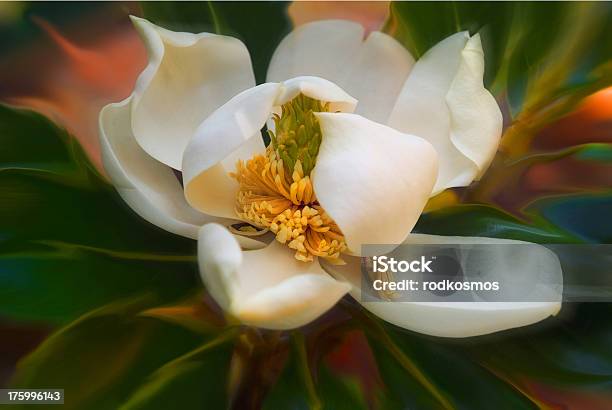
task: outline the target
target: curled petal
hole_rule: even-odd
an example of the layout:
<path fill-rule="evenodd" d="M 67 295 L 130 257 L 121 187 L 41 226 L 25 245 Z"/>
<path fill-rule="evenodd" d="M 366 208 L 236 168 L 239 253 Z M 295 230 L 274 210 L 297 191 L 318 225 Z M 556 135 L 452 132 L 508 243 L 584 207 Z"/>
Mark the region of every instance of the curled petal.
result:
<path fill-rule="evenodd" d="M 466 157 L 473 161 L 478 170 L 475 179 L 479 179 L 482 174 L 486 171 L 497 150 L 502 130 L 503 118 L 497 102 L 488 90 L 484 88 L 483 82 L 484 68 L 484 56 L 479 33 L 468 40 L 461 54 L 462 58 L 458 69 L 446 97 L 446 102 L 449 108 L 451 125 L 451 139 L 456 148 Z"/>
<path fill-rule="evenodd" d="M 312 173 L 314 188 L 321 205 L 338 225 L 345 236 L 348 247 L 353 253 L 360 253 L 362 244 L 388 244 L 401 243 L 414 226 L 428 199 L 436 179 L 437 165 L 437 155 L 432 146 L 421 138 L 401 133 L 391 128 L 374 122 L 354 114 L 320 113 L 318 117 L 323 135 L 315 168 Z"/>
<path fill-rule="evenodd" d="M 150 155 L 159 161 L 176 169 L 181 169 L 183 151 L 199 124 L 216 109 L 238 93 L 253 86 L 255 82 L 248 51 L 242 42 L 235 38 L 206 33 L 196 34 L 170 31 L 157 26 L 143 19 L 131 17 L 146 47 L 149 61 L 147 66 L 138 79 L 134 90 L 132 108 L 132 125 L 134 134 L 140 146 Z"/>
<path fill-rule="evenodd" d="M 324 269 L 340 280 L 346 280 L 353 285 L 351 295 L 367 309 L 383 319 L 400 327 L 434 336 L 449 337 L 467 337 L 481 335 L 532 324 L 538 322 L 558 313 L 561 307 L 563 279 L 560 264 L 556 255 L 542 246 L 511 240 L 476 237 L 450 237 L 416 234 L 411 234 L 404 243 L 411 245 L 411 252 L 414 247 L 427 244 L 491 244 L 496 245 L 492 252 L 487 252 L 487 259 L 464 260 L 464 264 L 470 271 L 481 272 L 487 280 L 499 280 L 502 284 L 501 278 L 512 278 L 514 290 L 529 291 L 534 301 L 516 302 L 503 301 L 505 289 L 500 289 L 500 293 L 495 296 L 496 301 L 486 300 L 475 294 L 472 301 L 451 301 L 452 295 L 448 296 L 449 301 L 426 302 L 398 302 L 388 301 L 366 302 L 362 301 L 362 292 L 373 292 L 373 289 L 363 289 L 361 280 L 360 260 L 355 257 L 349 258 L 345 266 L 335 266 L 323 263 Z M 516 257 L 516 253 L 503 247 L 504 244 L 511 245 L 521 244 L 527 246 L 528 257 Z M 467 254 L 459 257 L 469 258 Z"/>
<path fill-rule="evenodd" d="M 294 98 L 301 93 L 311 98 L 330 103 L 330 111 L 334 112 L 338 111 L 343 112 L 353 112 L 358 101 L 337 85 L 332 82 L 322 78 L 310 76 L 294 77 L 283 82 L 283 91 L 276 101 L 277 106 L 284 104 Z"/>
<path fill-rule="evenodd" d="M 331 103 L 332 107 L 339 110 L 352 110 L 355 106 L 355 100 L 336 85 L 326 80 L 314 77 L 298 77 L 282 83 L 268 83 L 257 86 L 240 93 L 217 110 L 200 125 L 185 151 L 183 161 L 183 175 L 185 183 L 185 194 L 188 201 L 193 207 L 208 214 L 230 218 L 235 217 L 234 207 L 238 185 L 229 175 L 235 169 L 237 160 L 248 160 L 256 154 L 264 153 L 265 148 L 261 135 L 261 129 L 277 107 L 290 100 L 301 92 L 310 97 Z"/>
<path fill-rule="evenodd" d="M 325 20 L 305 24 L 297 28 L 284 38 L 275 51 L 268 70 L 267 80 L 279 82 L 298 76 L 318 76 L 333 82 L 345 90 L 359 101 L 355 112 L 377 122 L 386 123 L 403 84 L 407 77 L 414 62 L 413 58 L 405 48 L 393 38 L 381 32 L 371 32 L 364 41 L 364 29 L 360 24 L 343 20 Z"/>
<path fill-rule="evenodd" d="M 486 170 L 497 150 L 502 130 L 502 117 L 500 109 L 491 94 L 485 89 L 482 81 L 484 72 L 484 56 L 479 35 L 471 36 L 466 32 L 460 32 L 447 38 L 436 45 L 417 61 L 404 85 L 389 119 L 389 125 L 401 131 L 421 136 L 434 145 L 440 157 L 440 165 L 439 174 L 433 195 L 448 187 L 468 185 Z"/>
<path fill-rule="evenodd" d="M 222 217 L 235 217 L 234 205 L 238 187 L 237 182 L 230 177 L 229 173 L 235 170 L 236 161 L 240 159 L 246 160 L 265 149 L 260 131 L 271 113 L 278 95 L 282 92 L 281 85 L 276 83 L 266 83 L 242 92 L 218 109 L 200 125 L 185 151 L 183 161 L 183 174 L 185 186 L 185 195 L 189 203 L 195 208 L 203 212 Z"/>
<path fill-rule="evenodd" d="M 324 272 L 317 262 L 307 263 L 297 261 L 288 249 L 275 241 L 263 250 L 242 252 L 235 240 L 226 229 L 217 224 L 209 224 L 202 227 L 199 234 L 198 255 L 202 279 L 216 301 L 228 312 L 245 324 L 270 329 L 290 329 L 305 325 L 330 309 L 350 288 L 350 284 L 337 281 Z"/>
<path fill-rule="evenodd" d="M 122 102 L 108 105 L 100 112 L 99 123 L 103 164 L 113 184 L 125 202 L 144 219 L 170 232 L 190 238 L 196 239 L 199 227 L 205 223 L 214 222 L 229 224 L 233 221 L 213 217 L 197 212 L 186 203 L 182 188 L 172 169 L 150 157 L 137 143 L 132 133 L 130 123 L 130 97 Z M 240 238 L 242 246 L 252 249 L 263 247 L 260 242 L 247 238 Z"/>

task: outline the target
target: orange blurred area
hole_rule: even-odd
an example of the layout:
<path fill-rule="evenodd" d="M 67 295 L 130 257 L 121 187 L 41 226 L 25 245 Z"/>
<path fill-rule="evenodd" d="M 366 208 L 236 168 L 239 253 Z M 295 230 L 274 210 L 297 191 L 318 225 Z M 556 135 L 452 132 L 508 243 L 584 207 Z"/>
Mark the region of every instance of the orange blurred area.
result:
<path fill-rule="evenodd" d="M 325 19 L 343 19 L 355 21 L 362 24 L 366 28 L 366 33 L 375 30 L 379 30 L 387 19 L 389 11 L 389 1 L 296 1 L 291 4 L 288 9 L 288 13 L 295 27 L 313 21 Z"/>
<path fill-rule="evenodd" d="M 576 389 L 569 389 L 565 387 L 558 387 L 537 381 L 525 380 L 522 384 L 529 392 L 534 397 L 542 404 L 544 409 L 555 409 L 562 410 L 566 409 L 585 410 L 608 410 L 612 401 L 612 393 L 608 393 L 583 391 Z"/>
<path fill-rule="evenodd" d="M 366 395 L 366 400 L 372 404 L 375 399 L 375 393 L 382 385 L 382 380 L 377 365 L 375 357 L 363 332 L 359 330 L 352 330 L 344 334 L 341 342 L 334 350 L 327 355 L 326 360 L 332 371 L 340 375 L 351 378 L 358 382 L 362 390 Z M 359 357 L 359 361 L 354 359 Z"/>
<path fill-rule="evenodd" d="M 612 143 L 612 87 L 609 87 L 587 97 L 576 110 L 558 121 L 542 130 L 534 141 L 534 148 L 537 150 L 548 150 L 559 149 L 579 144 L 597 142 Z"/>
<path fill-rule="evenodd" d="M 524 184 L 525 189 L 532 192 L 537 192 L 548 191 L 557 193 L 572 192 L 578 190 L 604 188 L 612 186 L 612 172 L 605 173 L 601 172 L 602 168 L 600 164 L 578 161 L 572 158 L 564 158 L 553 162 L 534 165 L 525 175 Z"/>
<path fill-rule="evenodd" d="M 130 94 L 136 78 L 146 64 L 146 52 L 127 15 L 136 10 L 118 3 L 104 7 L 104 12 L 83 15 L 81 19 L 60 29 L 45 20 L 34 15 L 30 18 L 40 29 L 40 34 L 33 41 L 3 57 L 0 66 L 0 100 L 7 103 L 36 110 L 65 128 L 78 139 L 96 167 L 103 172 L 101 164 L 97 124 L 99 110 L 108 103 L 122 100 Z"/>
<path fill-rule="evenodd" d="M 586 146 L 605 148 L 605 144 L 612 144 L 612 86 L 588 96 L 574 111 L 542 129 L 532 140 L 531 148 L 522 159 L 509 162 L 500 157 L 496 159 L 479 184 L 470 187 L 469 200 L 480 202 L 492 202 L 512 213 L 520 214 L 523 207 L 537 199 L 548 196 L 586 192 L 597 192 L 608 189 L 612 186 L 612 163 L 604 160 L 595 161 L 583 158 L 577 151 Z"/>

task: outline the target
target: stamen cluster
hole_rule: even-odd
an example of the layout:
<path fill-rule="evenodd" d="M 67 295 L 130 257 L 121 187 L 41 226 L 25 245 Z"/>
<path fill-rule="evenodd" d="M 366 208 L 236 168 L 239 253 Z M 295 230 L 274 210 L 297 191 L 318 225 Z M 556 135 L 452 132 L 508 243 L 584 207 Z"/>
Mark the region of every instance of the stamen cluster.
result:
<path fill-rule="evenodd" d="M 341 263 L 340 254 L 346 250 L 346 244 L 340 229 L 319 204 L 314 191 L 310 173 L 314 167 L 321 139 L 321 129 L 313 112 L 329 110 L 329 105 L 301 95 L 282 106 L 282 114 L 274 116 L 275 132 L 269 131 L 271 142 L 264 154 L 259 154 L 245 162 L 238 161 L 235 172 L 230 175 L 239 182 L 240 187 L 236 198 L 236 212 L 241 219 L 246 220 L 261 229 L 268 229 L 276 235 L 276 240 L 294 250 L 296 259 L 303 261 L 312 261 L 315 255 L 333 262 Z"/>
<path fill-rule="evenodd" d="M 274 113 L 273 118 L 275 127 L 275 131 L 268 130 L 272 146 L 282 160 L 287 169 L 292 171 L 299 159 L 304 175 L 309 175 L 314 167 L 322 137 L 319 123 L 314 112 L 329 112 L 329 103 L 324 103 L 300 94 L 292 100 L 282 106 L 280 115 Z"/>

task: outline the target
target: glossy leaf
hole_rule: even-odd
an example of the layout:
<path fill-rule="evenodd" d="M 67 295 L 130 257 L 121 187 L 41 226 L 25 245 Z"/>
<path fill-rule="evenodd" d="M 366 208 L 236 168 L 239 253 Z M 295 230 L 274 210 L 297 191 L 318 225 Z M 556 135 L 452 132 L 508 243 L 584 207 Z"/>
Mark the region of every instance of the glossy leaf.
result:
<path fill-rule="evenodd" d="M 47 320 L 57 323 L 72 320 L 87 311 L 126 295 L 148 290 L 172 299 L 197 289 L 199 283 L 195 261 L 195 242 L 167 233 L 143 220 L 124 204 L 114 190 L 93 168 L 74 139 L 39 114 L 0 105 L 0 133 L 4 141 L 0 149 L 0 253 L 0 314 L 27 320 Z"/>
<path fill-rule="evenodd" d="M 588 144 L 581 149 L 578 153 L 577 157 L 582 160 L 589 161 L 600 162 L 605 163 L 612 166 L 612 144 Z"/>
<path fill-rule="evenodd" d="M 48 321 L 52 323 L 64 323 L 111 301 L 148 290 L 154 293 L 163 300 L 173 300 L 191 292 L 201 286 L 197 278 L 197 268 L 191 257 L 186 261 L 161 254 L 134 254 L 62 244 L 57 246 L 33 243 L 26 243 L 18 246 L 4 244 L 0 253 L 0 314 L 14 319 L 25 320 Z"/>
<path fill-rule="evenodd" d="M 381 344 L 379 336 L 370 339 L 378 361 L 385 386 L 379 396 L 383 408 L 394 408 L 399 409 L 408 407 L 423 408 L 484 409 L 496 408 L 519 409 L 534 409 L 538 408 L 532 402 L 503 381 L 452 347 L 446 346 L 437 340 L 432 340 L 389 327 L 386 331 L 390 339 L 386 343 L 393 343 L 393 349 Z M 408 369 L 402 366 L 402 360 L 397 358 L 399 354 L 409 358 L 417 368 L 421 369 L 431 383 L 444 399 L 442 403 L 415 381 Z"/>
<path fill-rule="evenodd" d="M 195 348 L 202 342 L 202 338 L 181 328 L 150 319 L 136 318 L 132 315 L 158 301 L 153 296 L 118 302 L 87 315 L 51 336 L 21 362 L 11 384 L 12 388 L 61 388 L 65 390 L 65 409 L 102 409 L 117 408 L 128 399 L 143 380 L 167 362 Z"/>
<path fill-rule="evenodd" d="M 284 408 L 302 409 L 315 408 L 346 410 L 368 409 L 364 396 L 364 392 L 360 388 L 356 380 L 333 371 L 312 351 L 326 348 L 318 343 L 309 350 L 305 344 L 303 335 L 299 331 L 294 333 L 291 349 L 291 353 L 276 384 L 266 397 L 263 408 L 270 410 Z"/>
<path fill-rule="evenodd" d="M 319 398 L 314 390 L 311 375 L 308 368 L 304 368 L 298 357 L 297 349 L 294 348 L 277 381 L 272 389 L 266 396 L 263 404 L 263 408 L 269 410 L 284 408 L 291 408 L 297 410 L 306 410 L 321 405 Z"/>
<path fill-rule="evenodd" d="M 612 243 L 612 221 L 609 216 L 612 208 L 612 195 L 608 193 L 592 194 L 580 194 L 541 199 L 531 204 L 527 209 L 531 212 L 541 214 L 543 218 L 588 242 L 597 243 Z"/>
<path fill-rule="evenodd" d="M 222 334 L 201 346 L 167 363 L 148 376 L 140 387 L 134 391 L 127 401 L 119 408 L 123 410 L 183 408 L 227 408 L 227 396 L 226 392 L 229 374 L 231 354 L 233 346 L 231 341 L 236 332 L 230 331 Z"/>
<path fill-rule="evenodd" d="M 538 330 L 528 328 L 496 335 L 492 335 L 472 342 L 465 351 L 472 359 L 520 384 L 528 380 L 594 394 L 608 392 L 612 386 L 612 357 L 608 348 L 612 335 L 609 323 L 609 318 L 612 311 L 610 303 L 590 303 L 592 304 L 565 305 L 560 315 L 549 322 L 547 326 L 540 326 Z"/>
<path fill-rule="evenodd" d="M 478 183 L 472 185 L 466 189 L 464 196 L 466 202 L 481 202 L 497 204 L 505 209 L 520 213 L 527 204 L 543 197 L 565 195 L 573 193 L 594 192 L 612 184 L 612 144 L 598 143 L 589 143 L 550 152 L 534 153 L 516 160 L 506 160 L 500 155 Z"/>
<path fill-rule="evenodd" d="M 75 139 L 41 115 L 33 112 L 0 105 L 0 131 L 3 141 L 0 151 L 0 190 L 3 194 L 0 210 L 0 240 L 31 241 L 50 241 L 106 248 L 116 250 L 176 252 L 195 251 L 195 245 L 192 241 L 169 234 L 142 220 L 124 203 L 114 190 L 93 168 Z"/>
<path fill-rule="evenodd" d="M 529 221 L 525 221 L 493 207 L 485 205 L 466 204 L 464 205 L 457 205 L 433 211 L 422 215 L 414 229 L 415 232 L 439 235 L 458 236 L 479 236 L 520 240 L 537 243 L 573 243 L 580 242 L 579 238 L 535 216 Z"/>
<path fill-rule="evenodd" d="M 578 397 L 600 397 L 604 403 L 612 383 L 612 357 L 608 348 L 612 335 L 609 323 L 610 303 L 592 303 L 588 304 L 565 304 L 559 315 L 534 325 L 483 336 L 461 339 L 437 338 L 418 334 L 387 324 L 381 323 L 374 317 L 351 310 L 367 335 L 376 358 L 384 385 L 378 395 L 381 408 L 454 408 L 477 409 L 481 408 L 520 409 L 540 408 L 544 405 L 560 405 L 558 401 L 531 391 L 534 384 L 572 392 Z"/>
<path fill-rule="evenodd" d="M 486 59 L 486 84 L 495 88 L 496 92 L 508 92 L 516 107 L 521 107 L 527 92 L 546 92 L 551 96 L 564 87 L 568 88 L 591 82 L 587 75 L 612 56 L 612 49 L 608 41 L 598 41 L 609 38 L 612 8 L 603 4 L 496 2 L 447 2 L 434 3 L 412 2 L 396 2 L 391 5 L 391 17 L 386 27 L 418 57 L 442 39 L 457 31 L 468 30 L 473 34 L 481 31 Z"/>

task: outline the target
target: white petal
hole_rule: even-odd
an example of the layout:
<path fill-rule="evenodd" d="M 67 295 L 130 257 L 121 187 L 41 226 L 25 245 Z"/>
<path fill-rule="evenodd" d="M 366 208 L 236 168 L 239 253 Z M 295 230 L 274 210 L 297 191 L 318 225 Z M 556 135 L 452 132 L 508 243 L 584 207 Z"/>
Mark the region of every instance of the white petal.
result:
<path fill-rule="evenodd" d="M 497 149 L 501 133 L 502 121 L 501 113 L 494 99 L 484 87 L 482 81 L 484 66 L 484 58 L 479 36 L 469 37 L 468 32 L 459 32 L 440 42 L 417 61 L 406 81 L 389 119 L 389 125 L 401 131 L 421 136 L 433 144 L 440 157 L 440 168 L 434 194 L 448 187 L 468 185 L 482 174 L 490 162 Z"/>
<path fill-rule="evenodd" d="M 185 194 L 188 201 L 194 208 L 209 214 L 228 218 L 235 217 L 234 207 L 238 185 L 228 174 L 234 171 L 237 159 L 247 160 L 256 153 L 263 153 L 265 149 L 260 131 L 271 113 L 277 98 L 282 91 L 281 85 L 276 83 L 266 83 L 242 92 L 218 109 L 201 124 L 185 150 L 183 161 L 183 175 L 185 186 Z"/>
<path fill-rule="evenodd" d="M 267 81 L 281 82 L 297 76 L 317 76 L 339 84 L 344 77 L 347 69 L 351 64 L 362 45 L 364 34 L 364 29 L 360 24 L 343 20 L 326 20 L 306 24 L 298 27 L 283 39 L 275 51 L 270 62 L 267 74 Z"/>
<path fill-rule="evenodd" d="M 278 98 L 275 105 L 279 106 L 291 100 L 301 93 L 311 98 L 330 103 L 330 111 L 334 112 L 338 111 L 343 112 L 353 112 L 357 104 L 357 100 L 345 92 L 342 88 L 330 81 L 322 78 L 310 76 L 294 77 L 283 82 L 283 92 Z"/>
<path fill-rule="evenodd" d="M 275 241 L 263 250 L 242 252 L 228 231 L 218 224 L 210 224 L 202 227 L 198 246 L 199 252 L 200 269 L 203 281 L 212 295 L 223 308 L 246 324 L 263 328 L 276 329 L 290 329 L 305 325 L 330 309 L 350 288 L 349 284 L 337 281 L 324 272 L 317 262 L 305 263 L 296 260 L 291 250 Z"/>
<path fill-rule="evenodd" d="M 409 74 L 415 60 L 404 47 L 394 39 L 386 34 L 379 32 L 372 32 L 364 42 L 352 65 L 348 67 L 347 76 L 338 84 L 360 102 L 354 113 L 362 115 L 371 120 L 386 124 L 393 109 L 403 85 Z"/>
<path fill-rule="evenodd" d="M 172 233 L 196 239 L 199 227 L 203 224 L 211 222 L 230 224 L 232 221 L 201 214 L 190 207 L 185 200 L 182 187 L 172 169 L 150 157 L 137 143 L 131 131 L 130 120 L 130 97 L 122 102 L 108 105 L 101 110 L 99 121 L 101 147 L 104 166 L 113 184 L 126 203 L 144 219 Z M 241 244 L 245 247 L 253 249 L 263 247 L 260 242 L 247 238 L 240 238 Z"/>
<path fill-rule="evenodd" d="M 229 310 L 232 302 L 238 295 L 238 286 L 236 274 L 243 262 L 242 251 L 239 245 L 236 241 L 223 226 L 216 224 L 209 224 L 201 227 L 199 234 L 198 247 L 198 260 L 201 276 L 206 287 L 211 295 L 224 310 Z"/>
<path fill-rule="evenodd" d="M 154 158 L 176 169 L 180 169 L 184 149 L 198 126 L 204 119 L 233 96 L 255 84 L 248 51 L 242 42 L 235 38 L 206 33 L 196 34 L 170 31 L 156 26 L 146 20 L 133 17 L 132 19 L 147 49 L 149 61 L 147 66 L 139 77 L 135 86 L 132 109 L 132 125 L 134 134 L 141 147 Z"/>
<path fill-rule="evenodd" d="M 356 23 L 343 20 L 326 20 L 305 24 L 297 28 L 284 38 L 274 53 L 268 71 L 267 80 L 279 82 L 298 76 L 318 76 L 336 83 L 359 101 L 356 113 L 378 122 L 386 123 L 393 106 L 414 62 L 413 58 L 405 48 L 393 38 L 381 32 L 373 32 L 364 40 L 364 28 Z"/>
<path fill-rule="evenodd" d="M 479 33 L 470 38 L 462 52 L 462 58 L 457 72 L 445 99 L 450 110 L 451 130 L 451 139 L 456 148 L 466 157 L 472 160 L 478 169 L 476 180 L 485 172 L 497 151 L 502 131 L 503 118 L 499 107 L 493 96 L 483 85 L 484 65 L 484 56 Z"/>
<path fill-rule="evenodd" d="M 355 253 L 360 253 L 362 244 L 390 244 L 401 243 L 413 227 L 422 211 L 436 179 L 437 160 L 434 148 L 423 139 L 402 133 L 354 114 L 320 113 L 318 117 L 323 136 L 315 168 L 312 173 L 314 188 L 321 205 L 338 225 L 345 236 L 349 249 Z"/>
<path fill-rule="evenodd" d="M 367 302 L 363 305 L 370 311 L 381 318 L 398 326 L 414 331 L 434 336 L 459 338 L 477 336 L 534 324 L 558 313 L 562 303 L 542 302 L 449 302 L 445 303 L 423 302 Z"/>
<path fill-rule="evenodd" d="M 409 236 L 406 242 L 416 246 L 423 244 L 519 244 L 528 245 L 532 258 L 516 258 L 511 251 L 507 252 L 500 246 L 500 251 L 491 253 L 487 263 L 476 266 L 471 265 L 470 271 L 477 269 L 485 273 L 488 280 L 504 277 L 522 281 L 521 289 L 531 289 L 536 282 L 551 284 L 545 290 L 542 284 L 536 291 L 529 294 L 534 296 L 534 302 L 517 302 L 483 301 L 477 294 L 474 298 L 475 302 L 363 302 L 360 263 L 357 257 L 345 258 L 348 263 L 343 266 L 323 265 L 325 269 L 339 279 L 348 281 L 354 285 L 350 294 L 367 309 L 381 318 L 400 327 L 434 336 L 451 337 L 467 337 L 481 335 L 532 324 L 538 322 L 558 313 L 561 307 L 562 293 L 562 273 L 558 258 L 549 250 L 538 245 L 517 241 L 500 239 L 473 237 L 451 237 L 414 234 Z M 501 293 L 497 298 L 504 300 Z M 515 278 L 519 274 L 520 279 Z"/>
<path fill-rule="evenodd" d="M 195 208 L 205 213 L 222 217 L 232 218 L 236 216 L 234 208 L 238 185 L 228 174 L 234 171 L 238 159 L 247 160 L 257 154 L 263 153 L 265 149 L 260 131 L 276 107 L 288 101 L 301 92 L 310 97 L 330 102 L 334 109 L 351 111 L 355 106 L 355 100 L 336 85 L 326 80 L 314 77 L 300 77 L 281 83 L 266 83 L 247 90 L 234 97 L 211 115 L 200 125 L 185 151 L 183 162 L 183 176 L 185 183 L 185 194 L 189 203 Z"/>

